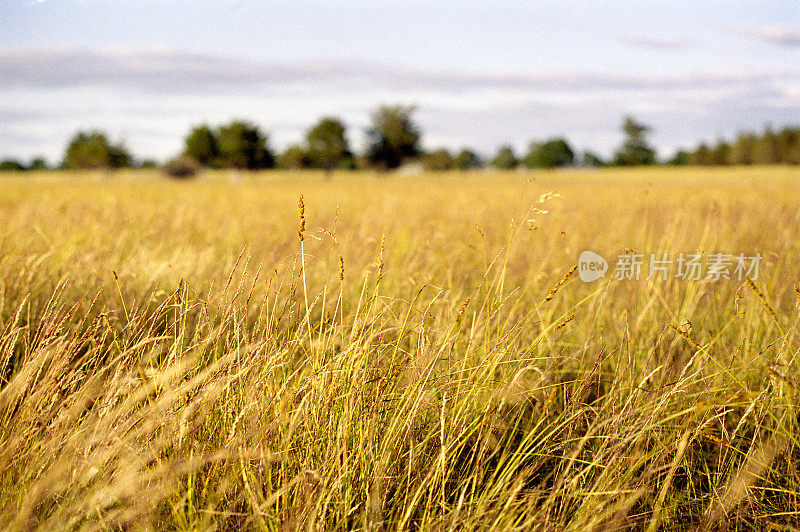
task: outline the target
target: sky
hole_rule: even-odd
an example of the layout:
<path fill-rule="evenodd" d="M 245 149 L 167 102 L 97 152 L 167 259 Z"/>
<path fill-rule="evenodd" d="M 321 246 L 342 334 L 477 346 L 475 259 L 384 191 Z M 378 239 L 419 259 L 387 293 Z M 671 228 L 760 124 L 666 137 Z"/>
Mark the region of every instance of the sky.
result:
<path fill-rule="evenodd" d="M 652 140 L 662 157 L 703 140 L 731 139 L 737 131 L 800 124 L 800 3 L 796 0 L 678 0 L 396 1 L 220 0 L 0 0 L 0 158 L 45 156 L 52 164 L 61 160 L 67 140 L 79 129 L 102 129 L 115 141 L 122 141 L 136 157 L 163 160 L 178 153 L 191 126 L 206 122 L 214 125 L 243 117 L 268 132 L 270 145 L 276 152 L 301 141 L 305 132 L 321 116 L 338 116 L 346 123 L 354 149 L 363 149 L 371 112 L 381 104 L 415 105 L 424 147 L 458 149 L 466 145 L 487 156 L 506 143 L 523 152 L 531 142 L 564 135 L 577 151 L 591 150 L 608 157 L 622 140 L 621 120 L 626 113 L 653 127 Z"/>

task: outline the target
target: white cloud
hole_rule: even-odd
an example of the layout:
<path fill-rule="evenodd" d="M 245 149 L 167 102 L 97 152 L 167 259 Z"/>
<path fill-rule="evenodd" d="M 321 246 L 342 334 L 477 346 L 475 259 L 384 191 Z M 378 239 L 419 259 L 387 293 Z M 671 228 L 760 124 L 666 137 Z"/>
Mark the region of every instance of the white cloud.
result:
<path fill-rule="evenodd" d="M 674 51 L 688 48 L 694 44 L 688 41 L 645 37 L 624 37 L 619 39 L 619 42 L 628 46 L 652 50 Z"/>
<path fill-rule="evenodd" d="M 655 89 L 720 86 L 765 78 L 796 76 L 799 70 L 721 74 L 688 74 L 677 76 L 638 76 L 572 72 L 498 73 L 478 73 L 458 71 L 428 71 L 377 63 L 348 61 L 272 63 L 153 48 L 144 50 L 126 49 L 98 50 L 93 51 L 70 48 L 48 48 L 44 49 L 0 49 L 0 81 L 4 86 L 30 89 L 81 86 L 105 87 L 132 92 L 159 94 L 208 94 L 211 89 L 223 93 L 238 93 L 256 89 L 268 92 L 306 90 L 317 93 L 321 90 L 350 92 L 354 89 L 419 90 L 455 93 L 478 90 L 561 91 Z"/>
<path fill-rule="evenodd" d="M 795 28 L 783 25 L 760 25 L 758 26 L 741 26 L 734 28 L 734 32 L 743 35 L 754 37 L 771 44 L 791 48 L 796 48 L 800 47 L 800 29 Z"/>
<path fill-rule="evenodd" d="M 531 139 L 563 134 L 577 146 L 609 153 L 619 141 L 619 120 L 624 113 L 633 113 L 656 129 L 655 141 L 668 148 L 724 133 L 732 135 L 737 128 L 758 127 L 768 120 L 777 125 L 790 121 L 800 122 L 800 105 L 797 98 L 799 69 L 639 76 L 576 72 L 492 73 L 429 71 L 365 62 L 303 62 L 278 64 L 156 49 L 81 50 L 69 48 L 29 50 L 0 49 L 0 156 L 44 154 L 56 159 L 68 137 L 79 128 L 99 127 L 126 141 L 134 154 L 165 158 L 177 152 L 190 125 L 205 121 L 217 123 L 240 117 L 253 120 L 269 133 L 273 147 L 281 148 L 302 138 L 304 130 L 321 115 L 338 114 L 348 123 L 356 147 L 361 148 L 370 110 L 381 103 L 415 103 L 428 148 L 445 142 L 452 148 L 468 145 L 489 154 L 501 143 L 511 142 L 523 149 Z"/>

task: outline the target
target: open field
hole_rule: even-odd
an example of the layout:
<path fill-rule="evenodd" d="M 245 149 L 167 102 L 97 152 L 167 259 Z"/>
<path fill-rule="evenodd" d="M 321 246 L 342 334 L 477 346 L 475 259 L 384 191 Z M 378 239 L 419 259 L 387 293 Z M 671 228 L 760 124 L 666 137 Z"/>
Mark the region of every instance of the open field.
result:
<path fill-rule="evenodd" d="M 0 175 L 0 525 L 13 529 L 238 528 L 578 529 L 800 526 L 800 444 L 797 413 L 800 340 L 800 168 L 657 169 L 403 176 L 266 172 L 231 181 L 225 172 L 191 182 L 168 182 L 155 173 Z M 740 280 L 645 279 L 615 280 L 613 258 L 627 250 L 644 253 L 762 254 L 759 275 L 752 285 Z M 570 271 L 587 248 L 607 257 L 611 269 L 604 279 L 586 284 Z M 304 232 L 300 244 L 298 198 L 304 196 Z"/>

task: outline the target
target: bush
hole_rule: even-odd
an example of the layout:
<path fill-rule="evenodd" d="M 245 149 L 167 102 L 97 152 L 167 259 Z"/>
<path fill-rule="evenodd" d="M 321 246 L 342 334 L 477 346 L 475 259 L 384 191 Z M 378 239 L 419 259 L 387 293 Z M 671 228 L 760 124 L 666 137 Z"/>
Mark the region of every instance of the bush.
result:
<path fill-rule="evenodd" d="M 561 138 L 554 138 L 542 143 L 532 143 L 528 153 L 522 161 L 527 168 L 554 168 L 568 166 L 574 162 L 574 153 L 567 141 Z"/>
<path fill-rule="evenodd" d="M 49 168 L 47 161 L 41 157 L 37 157 L 31 160 L 28 166 L 28 170 L 33 170 L 37 171 L 48 170 Z"/>
<path fill-rule="evenodd" d="M 0 163 L 0 171 L 19 171 L 24 170 L 23 164 L 16 160 L 10 159 L 4 160 Z"/>
<path fill-rule="evenodd" d="M 466 170 L 480 168 L 483 164 L 479 155 L 471 149 L 463 148 L 454 159 L 454 163 L 455 167 L 461 170 Z"/>
<path fill-rule="evenodd" d="M 346 129 L 342 121 L 333 117 L 324 117 L 312 128 L 307 132 L 306 139 L 307 145 L 305 155 L 312 166 L 330 171 L 335 168 L 346 169 L 352 166 L 352 162 L 347 160 L 353 158 L 346 137 Z"/>
<path fill-rule="evenodd" d="M 515 155 L 512 147 L 508 145 L 504 145 L 499 148 L 497 154 L 491 161 L 491 165 L 499 169 L 510 169 L 514 168 L 518 165 L 518 161 Z"/>
<path fill-rule="evenodd" d="M 72 169 L 99 169 L 120 168 L 129 166 L 132 158 L 122 143 L 116 145 L 111 143 L 103 132 L 99 131 L 90 132 L 78 132 L 70 141 L 67 147 L 64 158 L 64 167 Z"/>
<path fill-rule="evenodd" d="M 185 179 L 194 178 L 197 174 L 200 168 L 200 165 L 194 158 L 186 156 L 182 156 L 173 159 L 164 164 L 162 168 L 165 174 L 172 178 L 179 179 Z"/>
<path fill-rule="evenodd" d="M 255 125 L 242 121 L 234 121 L 227 125 L 219 127 L 216 137 L 218 155 L 214 164 L 224 168 L 234 168 L 252 170 L 274 167 L 274 158 L 267 145 L 267 138 Z"/>
<path fill-rule="evenodd" d="M 277 166 L 283 169 L 300 169 L 308 166 L 308 157 L 302 147 L 298 145 L 290 145 L 277 159 Z"/>
<path fill-rule="evenodd" d="M 422 156 L 422 165 L 426 171 L 443 171 L 451 169 L 454 163 L 453 158 L 446 148 L 441 148 Z"/>

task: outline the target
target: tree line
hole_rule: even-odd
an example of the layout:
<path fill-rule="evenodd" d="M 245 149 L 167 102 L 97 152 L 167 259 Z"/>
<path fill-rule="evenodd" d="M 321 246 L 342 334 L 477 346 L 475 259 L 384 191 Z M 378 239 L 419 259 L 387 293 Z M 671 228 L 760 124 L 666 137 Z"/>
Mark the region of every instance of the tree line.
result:
<path fill-rule="evenodd" d="M 425 152 L 421 147 L 421 129 L 413 118 L 414 106 L 380 106 L 371 114 L 370 125 L 366 131 L 367 147 L 364 153 L 356 154 L 349 145 L 346 126 L 340 118 L 325 116 L 306 131 L 303 141 L 289 146 L 279 154 L 269 147 L 268 136 L 257 126 L 241 119 L 217 126 L 203 124 L 192 127 L 184 140 L 183 153 L 164 164 L 165 171 L 176 177 L 192 176 L 201 168 L 232 168 L 246 170 L 273 168 L 297 169 L 313 168 L 326 170 L 369 168 L 392 170 L 410 162 L 427 171 L 466 170 L 490 166 L 498 169 L 529 168 L 632 166 L 663 164 L 674 165 L 711 165 L 800 164 L 800 129 L 787 127 L 777 132 L 767 127 L 762 134 L 740 133 L 730 142 L 722 139 L 712 146 L 702 142 L 692 151 L 679 150 L 671 159 L 659 160 L 648 138 L 653 129 L 629 116 L 624 117 L 621 127 L 625 139 L 611 158 L 605 159 L 593 152 L 576 153 L 565 138 L 558 137 L 532 142 L 525 153 L 519 154 L 509 145 L 500 146 L 492 158 L 484 159 L 476 150 L 466 147 L 455 153 L 443 147 Z M 112 143 L 102 131 L 80 131 L 69 141 L 59 169 L 108 169 L 130 167 L 155 167 L 157 163 L 151 160 L 137 161 L 122 143 Z M 35 158 L 27 165 L 15 160 L 0 161 L 0 170 L 43 170 L 49 168 L 44 158 Z"/>
<path fill-rule="evenodd" d="M 673 159 L 674 164 L 687 164 L 707 166 L 767 164 L 785 164 L 796 165 L 800 164 L 800 128 L 793 128 L 787 127 L 777 131 L 767 126 L 761 134 L 750 132 L 741 132 L 731 141 L 720 139 L 712 145 L 702 142 L 691 152 L 679 151 Z"/>

